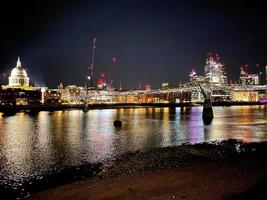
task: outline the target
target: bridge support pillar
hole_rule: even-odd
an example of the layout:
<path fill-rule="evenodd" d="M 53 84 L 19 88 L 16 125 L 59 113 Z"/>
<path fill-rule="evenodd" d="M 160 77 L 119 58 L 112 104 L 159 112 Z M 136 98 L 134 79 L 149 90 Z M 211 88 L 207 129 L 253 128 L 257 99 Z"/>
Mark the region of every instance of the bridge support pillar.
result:
<path fill-rule="evenodd" d="M 203 108 L 202 117 L 204 124 L 210 124 L 214 116 L 213 113 L 213 111 L 211 99 L 207 98 L 205 98 Z"/>

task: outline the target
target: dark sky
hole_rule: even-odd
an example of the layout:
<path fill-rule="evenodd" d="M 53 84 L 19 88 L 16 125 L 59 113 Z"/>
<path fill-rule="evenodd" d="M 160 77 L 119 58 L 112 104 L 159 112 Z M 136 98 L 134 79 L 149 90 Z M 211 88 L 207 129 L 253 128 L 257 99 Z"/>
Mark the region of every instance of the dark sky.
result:
<path fill-rule="evenodd" d="M 176 0 L 106 0 L 84 1 L 79 0 L 15 1 L 10 0 L 8 4 L 1 3 L 0 8 L 0 72 L 9 74 L 11 69 L 15 66 L 17 56 L 21 57 L 23 66 L 27 69 L 30 79 L 34 82 L 54 88 L 60 81 L 64 84 L 84 84 L 87 76 L 87 68 L 90 63 L 92 37 L 96 36 L 96 46 L 95 79 L 102 73 L 106 73 L 109 78 L 113 79 L 115 87 L 121 82 L 124 88 L 136 88 L 140 82 L 152 84 L 152 88 L 159 88 L 161 83 L 165 81 L 175 83 L 186 80 L 193 66 L 199 74 L 203 73 L 206 55 L 209 52 L 216 52 L 221 55 L 221 59 L 227 68 L 230 79 L 238 79 L 240 64 L 248 64 L 251 72 L 255 69 L 256 62 L 262 65 L 267 65 L 267 26 L 266 7 L 263 1 L 226 1 L 216 0 L 212 1 L 190 0 L 180 1 Z M 115 55 L 117 63 L 111 62 Z"/>

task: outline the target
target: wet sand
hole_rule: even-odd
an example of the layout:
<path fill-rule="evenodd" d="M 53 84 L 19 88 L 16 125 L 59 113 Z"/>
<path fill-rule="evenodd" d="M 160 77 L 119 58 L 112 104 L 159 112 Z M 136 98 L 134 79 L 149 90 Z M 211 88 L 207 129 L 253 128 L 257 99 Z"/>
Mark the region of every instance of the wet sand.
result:
<path fill-rule="evenodd" d="M 266 143 L 248 145 L 231 141 L 223 144 L 215 145 L 206 144 L 198 145 L 189 145 L 171 148 L 166 148 L 142 152 L 130 153 L 118 159 L 95 177 L 91 179 L 76 182 L 31 195 L 26 198 L 32 200 L 39 199 L 54 199 L 58 200 L 75 199 L 267 199 L 265 188 L 266 188 L 267 172 L 267 161 L 266 157 L 267 147 Z"/>
<path fill-rule="evenodd" d="M 95 178 L 91 180 L 78 182 L 67 185 L 36 194 L 32 195 L 29 199 L 83 199 L 229 199 L 234 198 L 238 194 L 246 191 L 250 189 L 267 178 L 266 167 L 266 162 L 262 166 L 257 160 L 252 158 L 247 160 L 234 160 L 226 162 L 217 162 L 196 164 L 192 166 L 168 170 L 159 170 L 151 172 L 146 172 L 135 175 L 131 175 L 105 179 Z M 256 194 L 252 194 L 251 196 L 256 198 Z"/>

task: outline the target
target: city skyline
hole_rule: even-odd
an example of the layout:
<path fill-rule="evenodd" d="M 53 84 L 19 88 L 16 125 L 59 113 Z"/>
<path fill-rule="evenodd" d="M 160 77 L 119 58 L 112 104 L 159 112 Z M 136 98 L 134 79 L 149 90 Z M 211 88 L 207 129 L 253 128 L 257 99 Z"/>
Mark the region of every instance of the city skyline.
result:
<path fill-rule="evenodd" d="M 95 82 L 102 73 L 106 73 L 114 82 L 117 87 L 121 81 L 123 88 L 136 88 L 140 82 L 146 82 L 152 85 L 152 88 L 159 88 L 161 83 L 167 81 L 171 83 L 188 80 L 188 76 L 193 66 L 199 74 L 203 74 L 207 52 L 215 52 L 220 54 L 230 80 L 237 80 L 240 72 L 240 65 L 248 64 L 252 72 L 256 64 L 267 65 L 265 53 L 267 43 L 263 39 L 266 32 L 266 20 L 263 15 L 263 8 L 261 2 L 250 3 L 250 1 L 238 1 L 232 4 L 221 1 L 201 1 L 177 2 L 169 0 L 165 2 L 155 1 L 151 4 L 147 1 L 138 0 L 136 1 L 89 1 L 85 2 L 79 1 L 67 1 L 64 5 L 61 1 L 49 2 L 43 5 L 37 5 L 30 1 L 7 6 L 7 9 L 2 12 L 3 17 L 0 23 L 1 43 L 1 50 L 2 54 L 0 57 L 1 73 L 6 72 L 8 77 L 10 71 L 15 65 L 16 57 L 21 55 L 25 67 L 33 81 L 53 88 L 60 82 L 68 84 L 84 84 L 88 67 L 91 61 L 91 43 L 93 36 L 97 38 L 96 47 L 95 74 L 94 78 Z M 21 15 L 26 19 L 20 19 Z"/>

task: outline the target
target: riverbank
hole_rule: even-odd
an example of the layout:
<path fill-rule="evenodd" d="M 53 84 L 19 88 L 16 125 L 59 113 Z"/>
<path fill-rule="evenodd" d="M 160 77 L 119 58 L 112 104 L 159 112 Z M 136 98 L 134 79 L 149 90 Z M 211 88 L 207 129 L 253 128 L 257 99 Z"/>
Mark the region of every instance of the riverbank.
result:
<path fill-rule="evenodd" d="M 231 140 L 218 143 L 208 143 L 156 149 L 144 152 L 136 152 L 123 155 L 107 165 L 102 170 L 97 176 L 91 179 L 76 182 L 32 195 L 26 198 L 32 200 L 39 199 L 142 199 L 244 199 L 243 197 L 248 199 L 266 197 L 265 187 L 267 178 L 267 161 L 266 157 L 267 149 L 267 142 L 246 144 L 241 143 L 240 141 Z"/>
<path fill-rule="evenodd" d="M 84 109 L 84 105 L 78 104 L 79 105 L 71 104 L 64 104 L 60 105 L 50 105 L 28 106 L 0 106 L 0 112 L 8 114 L 13 114 L 17 112 L 27 112 L 34 113 L 42 111 L 55 111 L 62 110 L 75 109 L 82 110 Z M 89 110 L 96 109 L 111 109 L 130 108 L 151 107 L 184 107 L 201 106 L 204 104 L 202 103 L 135 103 L 113 104 L 108 104 L 102 103 L 104 104 L 89 104 L 88 107 Z M 257 105 L 266 105 L 266 103 L 256 102 L 213 102 L 212 105 L 215 106 L 238 106 Z"/>
<path fill-rule="evenodd" d="M 29 106 L 0 106 L 0 112 L 5 113 L 14 113 L 23 111 L 26 112 L 33 112 L 31 113 L 42 111 L 51 111 L 66 110 L 73 109 L 82 110 L 85 108 L 83 104 L 64 104 L 60 105 L 49 105 Z M 190 103 L 183 103 L 167 104 L 157 103 L 159 104 L 149 103 L 135 103 L 115 104 L 108 104 L 102 103 L 104 104 L 88 104 L 88 108 L 89 110 L 98 109 L 109 109 L 130 108 L 151 107 L 185 107 L 192 106 L 192 104 Z"/>

